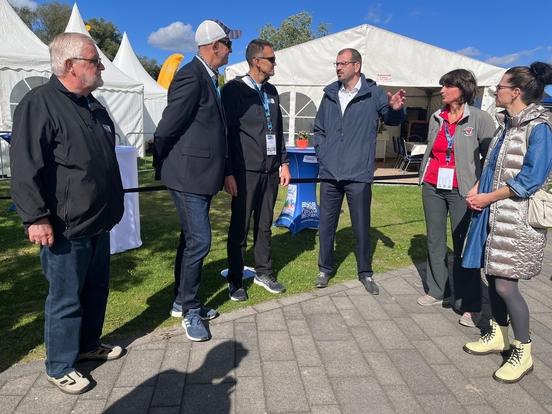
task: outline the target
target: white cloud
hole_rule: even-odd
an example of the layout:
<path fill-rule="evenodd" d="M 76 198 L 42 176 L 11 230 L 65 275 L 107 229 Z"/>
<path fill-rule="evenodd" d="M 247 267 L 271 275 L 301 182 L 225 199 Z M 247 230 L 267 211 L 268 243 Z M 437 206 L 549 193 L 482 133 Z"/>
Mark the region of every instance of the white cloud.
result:
<path fill-rule="evenodd" d="M 458 53 L 469 57 L 473 57 L 478 56 L 481 54 L 480 50 L 474 47 L 470 46 L 456 51 Z"/>
<path fill-rule="evenodd" d="M 148 38 L 148 44 L 166 50 L 178 52 L 187 52 L 194 51 L 198 48 L 195 42 L 195 33 L 190 24 L 185 24 L 179 21 L 171 23 L 169 26 L 159 28 L 157 31 L 151 33 Z"/>
<path fill-rule="evenodd" d="M 23 7 L 27 7 L 31 9 L 31 10 L 35 10 L 36 9 L 38 5 L 35 1 L 31 0 L 8 0 L 8 1 L 11 5 L 19 8 Z"/>
<path fill-rule="evenodd" d="M 383 11 L 383 7 L 382 3 L 377 3 L 374 5 L 370 6 L 367 15 L 366 14 L 365 19 L 373 23 L 378 24 L 386 24 L 390 22 L 393 16 L 391 13 L 387 13 Z"/>
<path fill-rule="evenodd" d="M 529 57 L 542 50 L 544 48 L 539 46 L 533 49 L 524 50 L 517 52 L 501 56 L 495 56 L 488 58 L 485 62 L 493 65 L 502 66 L 512 66 L 513 63 L 525 57 Z"/>

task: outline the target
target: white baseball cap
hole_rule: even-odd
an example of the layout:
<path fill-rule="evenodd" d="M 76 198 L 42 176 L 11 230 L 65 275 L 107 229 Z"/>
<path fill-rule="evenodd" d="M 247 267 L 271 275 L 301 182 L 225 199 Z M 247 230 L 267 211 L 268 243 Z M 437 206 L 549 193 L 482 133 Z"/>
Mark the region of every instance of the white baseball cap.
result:
<path fill-rule="evenodd" d="M 228 37 L 230 39 L 238 39 L 241 35 L 241 30 L 233 30 L 229 28 L 220 21 L 215 19 L 203 21 L 198 27 L 195 34 L 195 40 L 198 46 L 209 44 L 221 39 Z"/>

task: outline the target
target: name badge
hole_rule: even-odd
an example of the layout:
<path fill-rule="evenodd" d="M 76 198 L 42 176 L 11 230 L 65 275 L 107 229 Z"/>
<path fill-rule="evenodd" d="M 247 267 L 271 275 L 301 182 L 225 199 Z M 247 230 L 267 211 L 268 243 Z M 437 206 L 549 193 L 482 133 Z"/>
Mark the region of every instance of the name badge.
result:
<path fill-rule="evenodd" d="M 439 168 L 438 173 L 438 177 L 437 188 L 439 189 L 452 190 L 454 173 L 454 169 L 450 168 Z"/>
<path fill-rule="evenodd" d="M 266 134 L 266 141 L 267 155 L 277 155 L 276 146 L 276 135 L 274 134 Z"/>

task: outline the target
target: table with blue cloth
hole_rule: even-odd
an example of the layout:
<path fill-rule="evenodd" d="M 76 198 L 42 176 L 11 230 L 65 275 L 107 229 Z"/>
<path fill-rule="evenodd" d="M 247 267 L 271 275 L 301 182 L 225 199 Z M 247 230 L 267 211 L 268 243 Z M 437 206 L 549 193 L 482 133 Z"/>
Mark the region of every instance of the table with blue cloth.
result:
<path fill-rule="evenodd" d="M 306 228 L 318 229 L 319 225 L 319 210 L 316 197 L 316 182 L 309 182 L 305 183 L 290 184 L 288 187 L 287 196 L 282 210 L 274 225 L 281 227 L 288 227 L 292 234 L 294 235 Z M 290 162 L 289 166 L 292 179 L 317 179 L 319 167 L 315 154 L 314 147 L 301 148 L 292 147 L 287 149 L 288 157 Z"/>

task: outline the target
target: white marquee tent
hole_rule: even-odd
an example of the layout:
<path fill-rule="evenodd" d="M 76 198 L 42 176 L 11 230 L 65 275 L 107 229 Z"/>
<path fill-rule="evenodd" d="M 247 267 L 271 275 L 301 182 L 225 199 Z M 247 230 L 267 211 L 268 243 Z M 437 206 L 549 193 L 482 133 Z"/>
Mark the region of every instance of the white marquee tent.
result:
<path fill-rule="evenodd" d="M 162 113 L 167 104 L 167 90 L 160 86 L 146 71 L 138 59 L 125 32 L 122 39 L 121 44 L 113 62 L 120 70 L 131 78 L 144 84 L 144 125 L 143 129 L 145 142 L 153 140 L 153 134 L 162 115 Z"/>
<path fill-rule="evenodd" d="M 323 87 L 336 80 L 335 69 L 333 65 L 338 51 L 348 47 L 357 49 L 361 54 L 363 59 L 362 72 L 389 91 L 396 91 L 399 87 L 407 89 L 407 106 L 423 108 L 428 115 L 438 108 L 441 102 L 438 81 L 442 75 L 453 69 L 464 68 L 472 71 L 475 75 L 481 90 L 480 102 L 483 109 L 494 111 L 494 101 L 490 87 L 497 84 L 504 72 L 503 68 L 496 67 L 474 59 L 369 25 L 362 25 L 350 29 L 323 37 L 276 52 L 277 64 L 274 77 L 269 81 L 278 88 L 281 98 L 281 104 L 284 116 L 284 130 L 289 132 L 288 144 L 293 144 L 294 132 L 301 130 L 312 131 L 314 118 L 318 106 L 323 95 Z M 227 67 L 225 72 L 227 81 L 248 71 L 247 62 L 244 61 Z"/>
<path fill-rule="evenodd" d="M 0 0 L 0 131 L 11 131 L 13 111 L 25 93 L 34 87 L 44 83 L 49 79 L 51 73 L 48 49 L 40 40 L 25 24 L 18 16 L 6 0 Z M 9 175 L 9 159 L 7 142 L 0 138 L 0 175 Z"/>
<path fill-rule="evenodd" d="M 126 75 L 109 60 L 98 47 L 98 51 L 105 69 L 102 73 L 102 78 L 104 81 L 104 85 L 93 93 L 96 98 L 101 101 L 108 110 L 115 125 L 117 134 L 119 135 L 119 143 L 127 145 L 134 145 L 138 150 L 139 154 L 143 155 L 144 148 L 143 135 L 143 113 L 144 87 L 142 83 L 131 78 Z M 83 20 L 76 4 L 74 4 L 71 16 L 64 32 L 75 32 L 84 34 L 90 36 L 86 28 Z"/>

